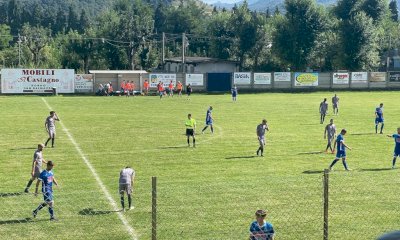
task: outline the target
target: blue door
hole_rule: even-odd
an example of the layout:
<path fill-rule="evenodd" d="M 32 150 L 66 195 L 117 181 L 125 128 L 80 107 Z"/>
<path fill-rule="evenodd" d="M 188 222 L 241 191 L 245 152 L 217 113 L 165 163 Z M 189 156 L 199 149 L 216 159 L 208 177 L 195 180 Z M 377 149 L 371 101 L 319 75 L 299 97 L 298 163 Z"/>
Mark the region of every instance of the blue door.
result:
<path fill-rule="evenodd" d="M 207 91 L 210 92 L 229 92 L 231 89 L 231 73 L 208 73 L 207 76 Z"/>

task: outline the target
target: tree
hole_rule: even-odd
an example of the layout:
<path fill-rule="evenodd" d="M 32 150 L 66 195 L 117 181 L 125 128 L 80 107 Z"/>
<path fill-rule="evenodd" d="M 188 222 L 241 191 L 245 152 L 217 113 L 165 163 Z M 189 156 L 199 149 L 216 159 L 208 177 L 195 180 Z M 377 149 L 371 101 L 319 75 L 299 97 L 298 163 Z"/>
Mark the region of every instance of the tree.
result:
<path fill-rule="evenodd" d="M 40 54 L 44 47 L 46 47 L 51 40 L 51 31 L 42 27 L 40 27 L 30 26 L 29 24 L 25 24 L 22 29 L 22 34 L 26 39 L 25 44 L 26 46 L 30 51 L 32 55 L 32 61 L 35 67 L 39 65 Z"/>
<path fill-rule="evenodd" d="M 6 48 L 10 45 L 10 43 L 13 39 L 13 37 L 11 35 L 11 31 L 9 26 L 4 24 L 1 24 L 0 27 L 0 50 L 2 50 Z"/>
<path fill-rule="evenodd" d="M 379 22 L 384 18 L 388 11 L 387 4 L 387 0 L 365 0 L 361 6 L 361 10 L 363 10 L 366 14 L 367 16 L 372 18 L 374 22 Z"/>
<path fill-rule="evenodd" d="M 21 17 L 22 13 L 22 9 L 18 0 L 10 0 L 8 4 L 8 8 L 7 15 L 8 16 L 7 21 L 8 19 L 7 25 L 11 27 L 11 30 L 12 34 L 17 34 L 22 25 Z"/>
<path fill-rule="evenodd" d="M 63 10 L 60 7 L 57 12 L 56 22 L 54 26 L 53 27 L 53 32 L 56 33 L 61 32 L 65 32 L 67 28 L 68 23 L 67 21 L 67 17 Z"/>
<path fill-rule="evenodd" d="M 276 23 L 276 30 L 274 33 L 272 47 L 274 53 L 280 58 L 282 62 L 290 66 L 294 70 L 304 70 L 307 65 L 308 67 L 308 60 L 318 37 L 326 28 L 326 24 L 327 22 L 325 14 L 322 8 L 316 5 L 316 3 L 312 0 L 285 0 L 285 6 L 286 12 L 285 16 L 279 17 Z"/>
<path fill-rule="evenodd" d="M 69 7 L 68 16 L 68 30 L 76 30 L 78 29 L 78 25 L 79 19 L 75 10 L 72 6 Z"/>
<path fill-rule="evenodd" d="M 395 0 L 391 0 L 390 5 L 389 3 L 389 7 L 391 14 L 391 19 L 396 22 L 398 21 L 398 12 L 397 1 Z"/>
<path fill-rule="evenodd" d="M 280 15 L 280 11 L 278 6 L 276 6 L 274 13 L 275 17 L 277 15 Z"/>
<path fill-rule="evenodd" d="M 232 53 L 231 49 L 232 43 L 231 39 L 233 36 L 229 22 L 231 13 L 223 11 L 213 16 L 208 25 L 208 31 L 212 36 L 210 50 L 211 57 L 222 59 L 227 59 L 231 58 Z"/>
<path fill-rule="evenodd" d="M 83 34 L 87 28 L 88 29 L 90 26 L 90 22 L 85 10 L 83 9 L 82 9 L 80 17 L 78 29 L 77 29 L 80 34 Z"/>
<path fill-rule="evenodd" d="M 354 17 L 355 15 L 359 10 L 361 1 L 357 0 L 339 0 L 337 3 L 337 5 L 334 10 L 335 13 L 338 18 L 344 21 L 348 20 Z"/>

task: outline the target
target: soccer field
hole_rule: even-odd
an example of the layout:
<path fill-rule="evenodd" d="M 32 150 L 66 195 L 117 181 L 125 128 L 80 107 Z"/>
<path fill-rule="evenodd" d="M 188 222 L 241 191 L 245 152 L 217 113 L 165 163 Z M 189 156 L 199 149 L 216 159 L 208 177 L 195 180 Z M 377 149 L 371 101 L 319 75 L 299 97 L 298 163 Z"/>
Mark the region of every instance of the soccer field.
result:
<path fill-rule="evenodd" d="M 354 149 L 348 152 L 348 163 L 352 171 L 346 173 L 341 163 L 337 163 L 330 175 L 330 202 L 329 215 L 330 239 L 373 239 L 386 231 L 400 229 L 400 209 L 399 200 L 400 186 L 399 169 L 390 170 L 395 142 L 385 134 L 393 134 L 400 125 L 400 106 L 397 92 L 337 92 L 340 99 L 340 113 L 333 117 L 330 99 L 334 93 L 319 92 L 295 94 L 277 93 L 239 95 L 237 103 L 232 103 L 230 95 L 193 95 L 190 101 L 183 98 L 134 97 L 80 97 L 0 96 L 1 119 L 0 130 L 0 238 L 15 239 L 43 239 L 51 236 L 55 239 L 123 239 L 151 239 L 151 176 L 157 176 L 158 206 L 158 239 L 246 239 L 256 210 L 262 208 L 268 210 L 267 220 L 274 225 L 277 239 L 323 239 L 323 200 L 322 171 L 334 160 L 334 155 L 324 153 L 326 142 L 323 138 L 324 126 L 333 118 L 338 129 L 347 128 L 346 143 Z M 37 145 L 48 138 L 43 124 L 50 111 L 46 103 L 57 112 L 62 122 L 56 122 L 57 132 L 55 148 L 44 148 L 44 159 L 55 161 L 54 173 L 62 188 L 54 188 L 56 222 L 50 222 L 47 209 L 41 210 L 36 219 L 32 219 L 32 211 L 43 201 L 42 196 L 22 193 L 30 176 L 32 157 Z M 114 211 L 113 200 L 120 209 L 118 186 L 119 170 L 130 164 L 136 172 L 134 188 L 134 210 L 123 213 Z M 265 157 L 256 157 L 258 142 L 255 133 L 256 127 L 263 118 L 267 118 L 270 129 L 266 136 L 267 142 Z M 189 112 L 197 121 L 196 148 L 187 148 L 184 123 Z M 384 105 L 385 126 L 384 135 L 376 135 L 374 127 L 375 109 L 382 101 Z M 202 135 L 206 111 L 212 105 L 216 133 L 211 134 L 209 129 Z M 319 122 L 319 104 L 325 96 L 329 101 L 329 113 L 323 126 Z M 105 189 L 113 199 L 106 198 Z"/>

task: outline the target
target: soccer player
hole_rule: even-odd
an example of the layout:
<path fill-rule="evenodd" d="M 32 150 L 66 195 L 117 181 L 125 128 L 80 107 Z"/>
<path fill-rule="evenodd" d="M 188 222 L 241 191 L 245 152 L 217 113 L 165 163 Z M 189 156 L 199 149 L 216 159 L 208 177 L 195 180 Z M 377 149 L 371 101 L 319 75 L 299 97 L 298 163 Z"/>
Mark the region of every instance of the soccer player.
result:
<path fill-rule="evenodd" d="M 347 165 L 346 158 L 346 149 L 347 147 L 350 151 L 352 149 L 344 143 L 344 135 L 348 132 L 344 129 L 342 129 L 340 134 L 338 136 L 334 145 L 334 149 L 335 148 L 337 144 L 337 153 L 336 157 L 329 167 L 329 170 L 332 170 L 333 166 L 340 160 L 338 159 L 342 159 L 343 164 L 346 171 L 348 171 L 350 170 Z"/>
<path fill-rule="evenodd" d="M 125 89 L 124 90 L 126 94 L 126 97 L 130 97 L 130 94 L 131 84 L 128 80 L 127 83 L 125 85 Z"/>
<path fill-rule="evenodd" d="M 49 116 L 46 118 L 45 125 L 46 131 L 48 132 L 49 136 L 45 144 L 45 146 L 46 148 L 48 143 L 51 139 L 52 147 L 53 149 L 54 147 L 55 138 L 56 134 L 55 121 L 60 121 L 60 120 L 55 111 L 51 111 Z"/>
<path fill-rule="evenodd" d="M 256 152 L 257 156 L 258 154 L 259 156 L 261 151 L 261 156 L 263 156 L 264 148 L 265 144 L 266 146 L 265 135 L 266 131 L 269 131 L 269 128 L 267 124 L 267 120 L 265 119 L 263 119 L 261 124 L 258 125 L 256 129 L 256 133 L 258 138 L 259 143 L 259 147 L 257 151 Z"/>
<path fill-rule="evenodd" d="M 214 133 L 213 125 L 213 121 L 212 112 L 213 108 L 211 105 L 207 111 L 206 116 L 206 126 L 203 128 L 202 133 L 203 135 L 204 133 L 204 132 L 208 127 L 209 126 L 210 126 L 211 132 L 212 133 Z"/>
<path fill-rule="evenodd" d="M 33 156 L 32 168 L 31 173 L 31 178 L 28 183 L 25 189 L 25 193 L 29 193 L 29 189 L 35 179 L 39 178 L 40 174 L 42 170 L 42 163 L 46 163 L 48 162 L 43 159 L 43 151 L 44 145 L 42 144 L 38 144 L 37 150 L 35 152 Z"/>
<path fill-rule="evenodd" d="M 122 211 L 125 211 L 124 197 L 124 193 L 126 193 L 128 198 L 128 209 L 126 210 L 131 210 L 133 206 L 132 205 L 132 196 L 131 198 L 133 183 L 134 183 L 135 171 L 129 166 L 127 166 L 127 167 L 121 170 L 120 173 L 119 182 L 119 186 L 120 198 L 122 207 Z"/>
<path fill-rule="evenodd" d="M 173 95 L 174 85 L 172 81 L 170 81 L 169 85 L 168 89 L 169 87 L 169 96 L 173 97 Z"/>
<path fill-rule="evenodd" d="M 121 90 L 120 90 L 123 95 L 125 92 L 126 85 L 126 81 L 124 79 L 123 82 L 121 84 Z"/>
<path fill-rule="evenodd" d="M 161 100 L 164 94 L 164 87 L 162 82 L 159 82 L 158 86 L 158 90 L 160 98 Z"/>
<path fill-rule="evenodd" d="M 135 91 L 134 93 L 135 89 L 135 84 L 132 80 L 130 83 L 130 91 L 132 92 L 132 96 L 135 97 Z"/>
<path fill-rule="evenodd" d="M 324 138 L 325 140 L 328 135 L 328 141 L 327 146 L 325 152 L 329 151 L 328 150 L 328 148 L 330 149 L 333 154 L 334 152 L 334 148 L 332 148 L 332 142 L 336 136 L 336 127 L 334 123 L 332 122 L 335 120 L 331 119 L 330 118 L 330 123 L 327 125 L 326 125 L 324 133 Z"/>
<path fill-rule="evenodd" d="M 267 215 L 265 210 L 257 210 L 255 214 L 256 220 L 257 221 L 252 222 L 250 226 L 250 233 L 249 240 L 274 240 L 274 236 L 275 232 L 271 223 L 265 221 L 266 215 Z"/>
<path fill-rule="evenodd" d="M 376 119 L 375 117 L 375 130 L 377 135 L 378 127 L 379 123 L 381 124 L 380 133 L 381 134 L 383 134 L 384 123 L 383 110 L 383 103 L 380 103 L 380 106 L 376 108 L 375 115 Z"/>
<path fill-rule="evenodd" d="M 54 173 L 52 171 L 54 165 L 52 161 L 48 161 L 47 163 L 47 167 L 46 169 L 42 171 L 37 182 L 35 192 L 35 196 L 37 196 L 38 192 L 38 188 L 41 181 L 42 183 L 42 191 L 44 199 L 44 202 L 37 207 L 32 213 L 35 219 L 39 211 L 43 208 L 48 205 L 49 208 L 50 218 L 51 221 L 57 220 L 54 216 L 54 209 L 53 191 L 52 187 L 53 183 L 57 186 L 59 185 L 54 177 Z"/>
<path fill-rule="evenodd" d="M 182 93 L 183 87 L 182 83 L 179 81 L 178 80 L 177 86 L 178 96 L 182 97 Z"/>
<path fill-rule="evenodd" d="M 332 96 L 332 100 L 333 112 L 335 115 L 339 115 L 338 114 L 339 108 L 338 110 L 339 102 L 339 97 L 337 97 L 336 93 L 333 98 Z"/>
<path fill-rule="evenodd" d="M 235 86 L 231 89 L 232 99 L 233 102 L 236 102 L 237 98 L 238 91 L 236 85 L 233 85 Z"/>
<path fill-rule="evenodd" d="M 397 129 L 397 134 L 389 135 L 386 136 L 396 139 L 395 140 L 395 146 L 394 153 L 394 157 L 392 161 L 392 169 L 396 168 L 395 167 L 397 157 L 400 156 L 400 127 L 398 128 Z"/>
<path fill-rule="evenodd" d="M 323 102 L 320 103 L 319 111 L 321 115 L 320 119 L 320 123 L 323 124 L 325 119 L 326 114 L 328 109 L 328 103 L 326 102 L 327 100 L 328 99 L 324 98 Z"/>
<path fill-rule="evenodd" d="M 147 79 L 146 79 L 143 84 L 144 92 L 145 95 L 148 95 L 149 89 L 149 83 Z"/>
<path fill-rule="evenodd" d="M 195 147 L 195 135 L 196 123 L 195 119 L 193 119 L 191 114 L 188 114 L 188 118 L 185 123 L 186 128 L 186 132 L 188 147 L 190 147 L 190 137 L 194 138 L 193 139 L 193 147 Z"/>
<path fill-rule="evenodd" d="M 188 85 L 187 86 L 187 91 L 186 89 L 187 95 L 187 100 L 190 100 L 190 96 L 192 92 L 192 88 L 190 84 Z"/>

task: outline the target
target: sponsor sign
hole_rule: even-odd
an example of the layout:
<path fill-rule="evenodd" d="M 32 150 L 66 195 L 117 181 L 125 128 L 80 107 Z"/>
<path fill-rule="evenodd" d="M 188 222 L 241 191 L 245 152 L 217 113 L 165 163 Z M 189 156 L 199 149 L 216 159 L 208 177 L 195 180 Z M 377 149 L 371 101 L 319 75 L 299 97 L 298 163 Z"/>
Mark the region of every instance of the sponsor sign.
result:
<path fill-rule="evenodd" d="M 57 88 L 57 93 L 74 93 L 74 81 L 75 77 L 74 74 L 74 70 L 70 69 L 2 69 L 1 79 L 2 93 L 12 93 L 16 94 L 29 93 L 43 93 L 52 92 L 52 88 Z"/>
<path fill-rule="evenodd" d="M 164 87 L 168 87 L 169 83 L 172 81 L 175 87 L 176 83 L 176 74 L 149 74 L 150 87 L 155 88 L 157 87 L 157 85 L 160 81 L 163 82 Z"/>
<path fill-rule="evenodd" d="M 400 72 L 389 72 L 389 81 L 392 82 L 400 82 Z"/>
<path fill-rule="evenodd" d="M 318 77 L 319 77 L 318 73 L 295 73 L 295 86 L 318 86 Z"/>
<path fill-rule="evenodd" d="M 251 80 L 251 73 L 249 72 L 235 72 L 234 75 L 234 84 L 242 84 L 242 85 L 246 84 L 250 84 Z"/>
<path fill-rule="evenodd" d="M 93 75 L 91 74 L 76 74 L 75 77 L 75 92 L 80 93 L 88 93 L 93 92 Z"/>
<path fill-rule="evenodd" d="M 203 74 L 186 74 L 186 85 L 190 84 L 192 86 L 203 86 L 204 84 L 204 79 Z"/>
<path fill-rule="evenodd" d="M 368 81 L 368 72 L 352 72 L 351 75 L 351 79 L 352 83 L 367 83 Z"/>
<path fill-rule="evenodd" d="M 349 73 L 333 73 L 333 84 L 349 84 L 349 80 L 350 76 Z"/>
<path fill-rule="evenodd" d="M 255 85 L 264 84 L 271 84 L 271 80 L 272 74 L 270 73 L 254 73 L 254 83 Z"/>
<path fill-rule="evenodd" d="M 386 80 L 386 72 L 371 72 L 370 78 L 370 82 L 385 82 Z"/>
<path fill-rule="evenodd" d="M 274 75 L 274 82 L 290 82 L 291 80 L 291 73 L 289 72 L 275 72 Z"/>

